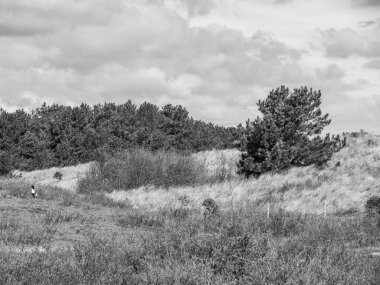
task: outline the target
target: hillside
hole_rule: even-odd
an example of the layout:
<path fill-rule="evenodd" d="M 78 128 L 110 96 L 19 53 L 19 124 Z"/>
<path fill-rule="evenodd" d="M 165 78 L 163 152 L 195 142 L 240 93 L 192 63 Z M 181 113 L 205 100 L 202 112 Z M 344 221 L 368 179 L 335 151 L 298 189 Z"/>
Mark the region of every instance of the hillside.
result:
<path fill-rule="evenodd" d="M 195 159 L 204 162 L 210 174 L 223 168 L 233 174 L 234 178 L 224 182 L 193 187 L 172 187 L 168 189 L 146 186 L 127 191 L 117 190 L 108 196 L 116 201 L 126 201 L 137 207 L 157 208 L 178 204 L 178 198 L 186 196 L 193 207 L 200 207 L 202 201 L 210 196 L 224 207 L 242 203 L 262 205 L 269 201 L 276 206 L 290 211 L 316 213 L 323 213 L 326 205 L 328 213 L 342 213 L 346 211 L 362 211 L 365 201 L 371 196 L 380 194 L 380 137 L 372 135 L 356 138 L 348 138 L 346 147 L 334 155 L 331 161 L 322 169 L 313 166 L 293 168 L 284 174 L 266 174 L 257 179 L 241 179 L 236 174 L 236 163 L 239 158 L 239 151 L 235 150 L 205 151 L 192 155 Z M 19 181 L 23 183 L 57 187 L 75 191 L 79 179 L 83 178 L 92 164 L 88 163 L 74 166 L 32 171 L 16 171 L 12 174 L 22 176 Z M 53 179 L 53 174 L 58 171 L 63 174 L 62 180 Z"/>
<path fill-rule="evenodd" d="M 136 206 L 145 206 L 156 208 L 178 204 L 179 197 L 187 196 L 194 207 L 198 207 L 204 199 L 210 197 L 214 199 L 224 207 L 244 204 L 261 205 L 269 201 L 278 207 L 291 211 L 307 213 L 323 213 L 326 203 L 328 213 L 343 213 L 347 211 L 362 211 L 366 199 L 373 195 L 380 195 L 380 138 L 376 136 L 368 136 L 357 138 L 349 138 L 346 147 L 334 155 L 331 161 L 322 169 L 313 166 L 293 168 L 283 174 L 266 174 L 257 179 L 241 179 L 237 178 L 230 181 L 197 187 L 176 187 L 168 189 L 155 189 L 144 187 L 130 191 L 116 191 L 108 196 L 119 201 L 127 200 Z M 238 161 L 238 152 L 223 151 L 231 161 Z M 217 154 L 207 152 L 202 154 L 210 160 L 213 156 L 215 161 Z M 234 163 L 230 163 L 228 167 L 234 167 Z M 221 162 L 223 155 L 219 155 Z"/>
<path fill-rule="evenodd" d="M 12 176 L 20 182 L 26 184 L 30 184 L 46 186 L 57 187 L 61 188 L 66 190 L 75 191 L 77 186 L 78 181 L 85 176 L 85 174 L 89 169 L 93 163 L 89 162 L 91 163 L 79 164 L 75 166 L 57 167 L 53 167 L 48 169 L 29 171 L 24 171 L 16 170 L 12 172 Z M 54 173 L 58 172 L 62 174 L 62 179 L 58 179 L 54 178 Z"/>
<path fill-rule="evenodd" d="M 92 164 L 25 172 L 14 172 L 23 177 L 0 179 L 0 284 L 253 284 L 378 284 L 380 279 L 378 254 L 380 247 L 378 217 L 368 217 L 361 212 L 367 197 L 380 194 L 380 154 L 379 139 L 376 135 L 357 138 L 349 138 L 347 147 L 336 154 L 326 167 L 320 169 L 313 166 L 294 168 L 283 174 L 264 175 L 257 179 L 244 179 L 234 175 L 227 175 L 226 181 L 203 185 L 162 188 L 147 186 L 127 191 L 119 189 L 107 194 L 99 192 L 79 194 L 74 182 L 88 176 Z M 207 166 L 207 173 L 211 178 L 216 173 L 232 173 L 239 155 L 236 150 L 201 152 L 193 155 L 193 159 Z M 29 192 L 31 183 L 35 183 L 39 198 L 33 200 Z M 63 174 L 61 182 L 52 177 L 57 170 Z M 326 201 L 327 215 L 322 215 Z"/>

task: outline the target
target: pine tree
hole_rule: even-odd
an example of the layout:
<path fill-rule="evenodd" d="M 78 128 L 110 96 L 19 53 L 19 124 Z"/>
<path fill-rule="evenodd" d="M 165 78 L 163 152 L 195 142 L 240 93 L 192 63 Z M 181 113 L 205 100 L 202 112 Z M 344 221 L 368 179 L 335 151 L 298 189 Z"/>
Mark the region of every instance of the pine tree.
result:
<path fill-rule="evenodd" d="M 331 121 L 328 117 L 328 114 L 323 115 L 319 107 L 321 103 L 321 92 L 303 87 L 296 89 L 291 94 L 288 88 L 282 87 L 272 90 L 266 100 L 258 102 L 259 111 L 263 114 L 262 118 L 258 117 L 255 121 L 247 123 L 245 139 L 246 139 L 246 151 L 242 155 L 238 165 L 240 173 L 249 176 L 258 176 L 265 172 L 285 170 L 292 166 L 302 166 L 314 164 L 322 164 L 328 161 L 334 153 L 339 150 L 344 146 L 345 142 L 337 136 L 330 137 L 328 134 L 323 139 L 319 136 L 325 126 L 329 125 Z"/>

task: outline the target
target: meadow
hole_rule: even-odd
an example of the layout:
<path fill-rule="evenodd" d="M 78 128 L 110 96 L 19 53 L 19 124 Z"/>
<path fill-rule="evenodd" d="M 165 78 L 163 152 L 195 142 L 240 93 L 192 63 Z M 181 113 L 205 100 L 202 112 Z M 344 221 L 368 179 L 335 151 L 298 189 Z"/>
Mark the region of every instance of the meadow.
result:
<path fill-rule="evenodd" d="M 16 172 L 13 178 L 0 179 L 0 284 L 380 284 L 380 258 L 375 253 L 380 250 L 379 216 L 366 216 L 364 209 L 366 201 L 374 195 L 380 195 L 380 139 L 374 135 L 348 139 L 347 146 L 334 156 L 324 167 L 313 166 L 294 168 L 284 173 L 263 175 L 257 179 L 246 179 L 236 175 L 236 162 L 240 156 L 237 150 L 203 152 L 188 156 L 169 153 L 151 153 L 140 150 L 125 152 L 102 164 L 91 163 L 70 168 L 59 168 L 29 172 Z M 39 195 L 39 199 L 32 199 L 29 191 L 31 183 L 35 184 Z M 57 171 L 62 173 L 62 180 L 52 178 Z"/>

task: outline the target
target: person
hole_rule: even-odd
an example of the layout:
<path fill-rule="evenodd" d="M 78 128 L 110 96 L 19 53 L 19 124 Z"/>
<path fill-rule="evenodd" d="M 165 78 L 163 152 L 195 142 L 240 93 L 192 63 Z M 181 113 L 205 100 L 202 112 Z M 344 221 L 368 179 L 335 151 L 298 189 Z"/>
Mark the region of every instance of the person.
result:
<path fill-rule="evenodd" d="M 34 188 L 34 185 L 32 185 L 31 188 L 31 193 L 33 197 L 33 198 L 37 198 L 37 194 Z"/>

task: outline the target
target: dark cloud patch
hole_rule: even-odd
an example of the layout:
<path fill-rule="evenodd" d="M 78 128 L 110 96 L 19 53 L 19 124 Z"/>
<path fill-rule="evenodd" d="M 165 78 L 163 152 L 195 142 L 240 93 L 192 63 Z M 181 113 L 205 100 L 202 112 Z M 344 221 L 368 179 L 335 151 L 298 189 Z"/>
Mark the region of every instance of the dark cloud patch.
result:
<path fill-rule="evenodd" d="M 380 59 L 375 60 L 371 61 L 370 61 L 366 63 L 365 63 L 363 67 L 365 68 L 372 69 L 379 69 L 380 71 Z"/>
<path fill-rule="evenodd" d="M 331 28 L 325 31 L 320 31 L 323 46 L 325 50 L 327 56 L 332 57 L 342 58 L 346 58 L 352 55 L 357 55 L 367 57 L 375 57 L 380 56 L 380 41 L 372 41 L 366 38 L 360 36 L 353 30 L 348 28 L 340 30 L 336 30 L 335 28 Z"/>
<path fill-rule="evenodd" d="M 16 37 L 31 36 L 36 35 L 42 32 L 46 32 L 44 31 L 28 28 L 26 28 L 22 29 L 13 27 L 9 27 L 2 25 L 0 25 L 0 37 Z"/>
<path fill-rule="evenodd" d="M 277 4 L 288 4 L 293 2 L 293 0 L 274 0 L 274 3 Z"/>
<path fill-rule="evenodd" d="M 35 36 L 41 34 L 45 34 L 51 32 L 52 30 L 51 28 L 47 26 L 37 25 L 34 26 L 29 24 L 25 25 L 15 25 L 3 23 L 0 23 L 0 37 L 26 37 Z"/>
<path fill-rule="evenodd" d="M 213 0 L 192 0 L 190 1 L 186 0 L 177 0 L 180 2 L 186 7 L 190 16 L 200 15 L 204 15 L 209 13 L 215 6 L 215 4 Z"/>
<path fill-rule="evenodd" d="M 294 2 L 294 0 L 254 0 L 257 2 L 269 3 L 275 5 L 280 5 L 289 4 Z M 239 0 L 237 1 L 253 2 L 252 0 Z"/>
<path fill-rule="evenodd" d="M 360 21 L 358 24 L 360 28 L 366 28 L 375 26 L 375 28 L 380 28 L 380 18 L 377 18 L 377 19 L 365 21 Z"/>
<path fill-rule="evenodd" d="M 344 70 L 339 67 L 339 66 L 335 64 L 331 64 L 324 68 L 320 68 L 316 69 L 316 73 L 319 79 L 320 78 L 322 80 L 335 80 L 342 79 L 345 75 L 345 74 Z"/>
<path fill-rule="evenodd" d="M 365 6 L 363 7 L 372 6 L 380 6 L 380 0 L 352 0 L 353 5 L 358 6 Z"/>
<path fill-rule="evenodd" d="M 359 22 L 359 26 L 363 28 L 367 27 L 372 26 L 376 23 L 376 21 L 370 20 L 368 21 L 361 21 Z"/>
<path fill-rule="evenodd" d="M 186 0 L 133 0 L 131 1 L 136 1 L 140 3 L 152 5 L 156 5 L 160 6 L 164 4 L 171 6 L 171 4 L 177 4 L 174 6 L 178 6 L 181 8 L 185 9 L 190 17 L 209 14 L 216 6 L 216 0 L 190 0 L 192 1 Z"/>
<path fill-rule="evenodd" d="M 5 5 L 7 1 L 5 1 L 0 3 L 0 37 L 18 37 L 33 36 L 46 33 L 52 30 L 52 26 L 44 22 L 43 18 L 39 19 L 34 13 L 34 11 L 29 9 L 23 10 L 16 4 L 10 5 L 12 4 Z"/>
<path fill-rule="evenodd" d="M 62 0 L 50 1 L 35 1 L 21 0 L 17 1 L 7 0 L 2 0 L 0 3 L 0 36 L 6 37 L 34 36 L 51 32 L 55 32 L 66 29 L 72 29 L 79 26 L 105 25 L 114 15 L 121 14 L 125 7 L 122 0 L 107 1 L 99 0 L 94 0 L 66 1 Z"/>

